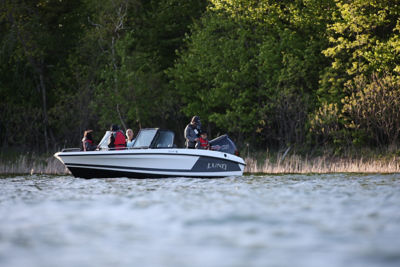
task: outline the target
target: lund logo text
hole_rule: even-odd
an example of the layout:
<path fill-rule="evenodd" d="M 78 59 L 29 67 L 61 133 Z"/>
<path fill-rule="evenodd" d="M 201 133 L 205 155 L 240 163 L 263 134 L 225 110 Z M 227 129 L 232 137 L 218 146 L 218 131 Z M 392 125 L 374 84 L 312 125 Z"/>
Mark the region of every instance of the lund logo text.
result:
<path fill-rule="evenodd" d="M 208 169 L 220 169 L 227 170 L 227 164 L 215 163 L 208 163 L 207 168 Z"/>

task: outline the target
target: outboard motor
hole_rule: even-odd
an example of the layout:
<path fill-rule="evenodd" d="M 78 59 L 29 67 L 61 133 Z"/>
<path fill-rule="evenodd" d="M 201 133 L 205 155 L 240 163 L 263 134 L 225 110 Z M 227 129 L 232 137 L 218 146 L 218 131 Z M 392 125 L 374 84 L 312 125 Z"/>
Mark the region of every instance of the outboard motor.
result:
<path fill-rule="evenodd" d="M 238 151 L 233 141 L 225 134 L 225 135 L 220 136 L 210 141 L 209 142 L 210 145 L 212 150 L 228 153 L 233 154 L 238 156 Z"/>

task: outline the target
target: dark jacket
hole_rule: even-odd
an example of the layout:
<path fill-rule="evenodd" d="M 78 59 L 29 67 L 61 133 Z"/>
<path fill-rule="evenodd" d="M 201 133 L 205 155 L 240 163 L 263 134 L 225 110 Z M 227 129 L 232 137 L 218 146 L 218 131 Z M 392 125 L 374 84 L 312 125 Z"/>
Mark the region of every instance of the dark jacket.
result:
<path fill-rule="evenodd" d="M 185 129 L 184 132 L 184 136 L 186 141 L 185 144 L 187 148 L 195 148 L 196 142 L 196 140 L 194 139 L 198 138 L 199 130 L 196 126 L 192 124 L 188 124 Z"/>

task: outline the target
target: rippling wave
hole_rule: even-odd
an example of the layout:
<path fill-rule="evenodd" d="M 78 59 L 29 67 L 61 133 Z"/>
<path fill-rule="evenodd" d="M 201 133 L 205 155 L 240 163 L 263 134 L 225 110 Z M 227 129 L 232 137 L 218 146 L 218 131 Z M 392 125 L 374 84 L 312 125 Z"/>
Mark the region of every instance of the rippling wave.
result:
<path fill-rule="evenodd" d="M 218 179 L 189 179 L 185 178 L 153 179 L 79 179 L 68 176 L 21 176 L 0 178 L 0 266 L 126 266 L 323 266 L 400 266 L 400 175 L 370 175 L 330 174 L 326 175 L 298 175 L 252 176 Z"/>

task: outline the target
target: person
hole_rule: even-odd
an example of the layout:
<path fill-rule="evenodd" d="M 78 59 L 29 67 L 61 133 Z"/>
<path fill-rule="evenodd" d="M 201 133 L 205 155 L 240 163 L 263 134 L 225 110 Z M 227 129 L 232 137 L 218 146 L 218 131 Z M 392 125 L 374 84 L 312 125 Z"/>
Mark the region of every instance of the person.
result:
<path fill-rule="evenodd" d="M 112 125 L 110 128 L 111 133 L 108 145 L 109 148 L 113 148 L 118 150 L 122 149 L 126 147 L 126 140 L 125 136 L 121 130 L 120 130 L 118 125 Z"/>
<path fill-rule="evenodd" d="M 127 148 L 132 148 L 133 146 L 133 142 L 134 144 L 135 139 L 133 138 L 134 134 L 132 129 L 127 129 L 126 133 L 127 139 L 126 138 Z"/>
<path fill-rule="evenodd" d="M 92 151 L 96 150 L 97 146 L 94 144 L 92 134 L 93 131 L 91 130 L 87 130 L 84 132 L 84 136 L 82 140 L 83 151 Z"/>
<path fill-rule="evenodd" d="M 199 135 L 201 128 L 201 124 L 200 119 L 198 116 L 194 116 L 191 120 L 191 121 L 186 127 L 184 131 L 185 144 L 186 148 L 195 148 L 196 143 L 199 139 Z"/>
<path fill-rule="evenodd" d="M 202 132 L 201 130 L 200 137 L 197 139 L 199 139 L 196 145 L 196 148 L 199 149 L 208 149 L 206 150 L 210 149 L 210 145 L 207 137 L 207 132 L 203 130 Z"/>

